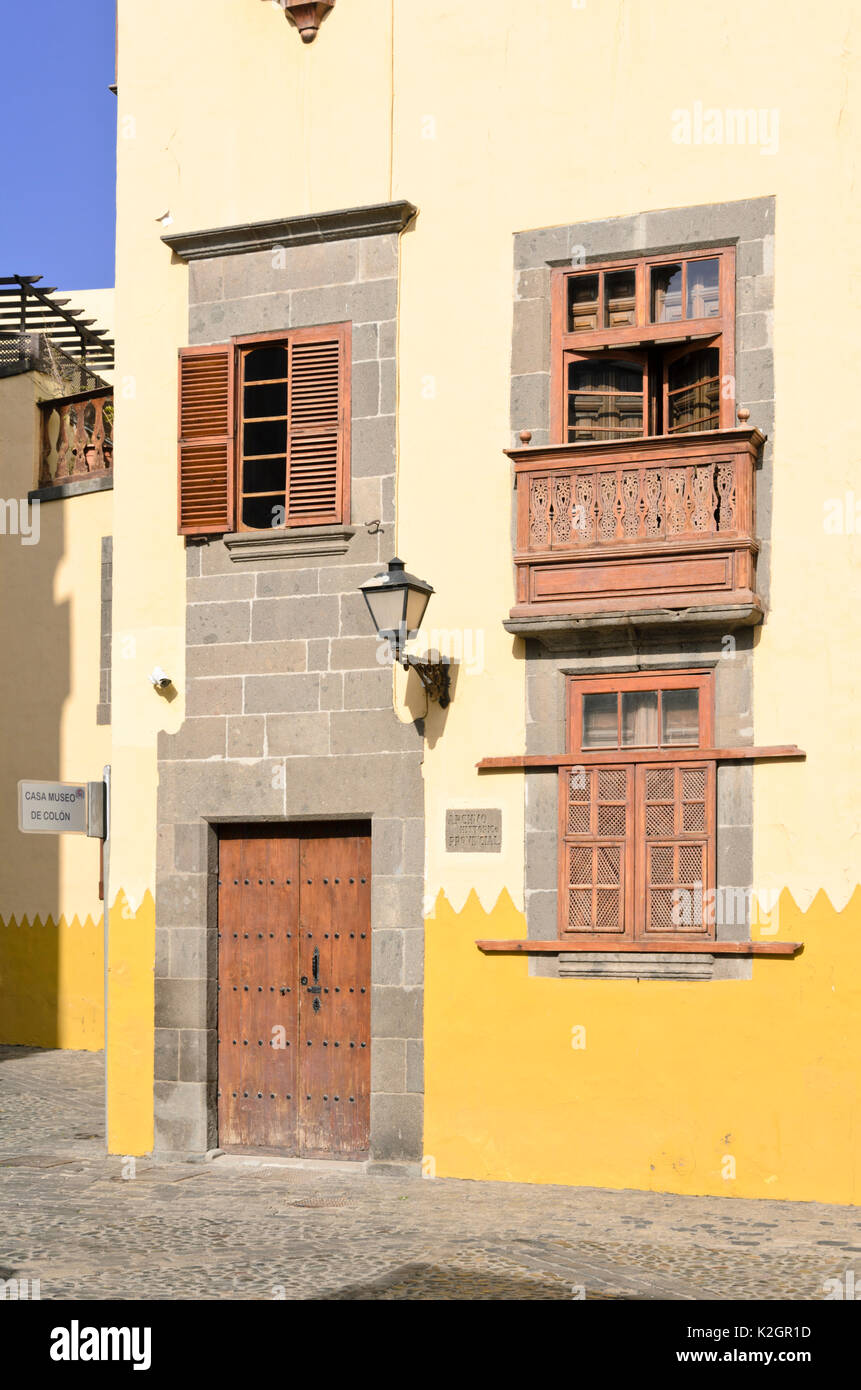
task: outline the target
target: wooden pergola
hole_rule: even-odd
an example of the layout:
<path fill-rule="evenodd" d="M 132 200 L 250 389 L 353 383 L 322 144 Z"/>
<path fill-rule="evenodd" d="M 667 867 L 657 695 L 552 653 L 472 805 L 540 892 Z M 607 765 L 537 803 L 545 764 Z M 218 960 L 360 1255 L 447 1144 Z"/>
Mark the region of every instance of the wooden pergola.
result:
<path fill-rule="evenodd" d="M 17 337 L 20 341 L 30 334 L 42 334 L 60 349 L 94 371 L 112 369 L 114 365 L 114 342 L 107 334 L 107 330 L 93 327 L 97 320 L 82 317 L 84 310 L 65 308 L 71 302 L 68 297 L 56 298 L 56 287 L 47 288 L 37 284 L 43 277 L 14 275 L 0 278 L 0 335 Z"/>

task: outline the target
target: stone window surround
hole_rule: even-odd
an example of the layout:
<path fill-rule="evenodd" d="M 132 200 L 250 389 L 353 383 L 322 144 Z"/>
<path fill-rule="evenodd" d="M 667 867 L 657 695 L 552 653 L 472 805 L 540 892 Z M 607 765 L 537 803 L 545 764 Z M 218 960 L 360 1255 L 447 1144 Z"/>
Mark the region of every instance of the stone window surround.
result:
<path fill-rule="evenodd" d="M 553 268 L 570 264 L 575 253 L 578 264 L 736 244 L 736 402 L 751 409 L 751 422 L 768 435 L 757 477 L 757 527 L 762 546 L 758 564 L 758 589 L 767 603 L 770 546 L 774 393 L 772 340 L 774 198 L 769 197 L 722 204 L 665 210 L 516 233 L 511 398 L 511 447 L 518 447 L 520 430 L 530 429 L 534 446 L 549 444 L 551 348 L 550 283 Z M 756 638 L 749 628 L 735 633 L 729 647 L 719 625 L 708 630 L 631 626 L 595 633 L 571 633 L 568 648 L 558 642 L 552 652 L 534 640 L 526 640 L 527 753 L 552 754 L 565 747 L 564 688 L 567 674 L 613 674 L 696 665 L 715 667 L 716 743 L 731 746 L 752 742 L 752 658 Z M 557 938 L 557 775 L 530 771 L 526 776 L 525 896 L 528 936 L 536 940 Z M 637 957 L 636 962 L 604 951 L 560 958 L 530 957 L 531 975 L 680 979 L 750 979 L 753 972 L 750 959 L 700 956 L 684 962 L 672 957 Z M 753 876 L 753 768 L 744 764 L 722 764 L 717 769 L 717 884 L 749 892 Z M 750 939 L 749 923 L 718 926 L 717 939 Z"/>
<path fill-rule="evenodd" d="M 159 739 L 159 851 L 156 942 L 156 1149 L 161 1155 L 201 1153 L 216 1143 L 215 1033 L 217 940 L 215 935 L 217 826 L 226 822 L 371 821 L 372 833 L 371 1159 L 374 1166 L 417 1164 L 422 1154 L 423 1094 L 422 1046 L 424 813 L 421 724 L 402 725 L 391 709 L 391 671 L 381 672 L 359 586 L 394 554 L 395 396 L 398 236 L 416 212 L 411 204 L 399 203 L 164 239 L 190 262 L 188 339 L 192 344 L 226 341 L 233 336 L 348 320 L 352 322 L 352 525 L 190 540 L 188 548 L 186 719 L 178 732 Z"/>

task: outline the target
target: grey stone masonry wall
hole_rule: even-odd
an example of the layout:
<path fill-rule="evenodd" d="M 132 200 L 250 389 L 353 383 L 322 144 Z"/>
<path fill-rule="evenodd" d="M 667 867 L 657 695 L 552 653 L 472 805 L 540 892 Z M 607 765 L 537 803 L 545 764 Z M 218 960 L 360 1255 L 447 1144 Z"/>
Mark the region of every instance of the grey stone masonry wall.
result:
<path fill-rule="evenodd" d="M 579 263 L 729 244 L 736 244 L 736 398 L 751 411 L 750 423 L 769 436 L 756 482 L 757 533 L 762 544 L 757 570 L 758 590 L 768 602 L 774 412 L 774 369 L 772 349 L 774 198 L 765 198 L 658 211 L 523 232 L 515 236 L 515 284 L 510 423 L 512 448 L 519 445 L 519 431 L 530 429 L 534 446 L 549 444 L 551 356 L 550 285 L 552 268 Z M 527 753 L 554 755 L 566 746 L 564 698 L 567 675 L 705 665 L 715 668 L 717 746 L 737 746 L 753 742 L 752 697 L 754 635 L 749 628 L 725 635 L 716 629 L 693 629 L 684 637 L 659 628 L 652 632 L 623 628 L 586 638 L 572 633 L 569 647 L 559 641 L 551 652 L 535 641 L 526 641 Z M 725 898 L 736 920 L 718 922 L 718 940 L 749 939 L 749 918 L 737 910 L 743 898 L 749 904 L 753 867 L 753 769 L 744 763 L 720 765 L 717 776 L 717 881 L 719 888 L 739 890 Z M 526 775 L 525 886 L 528 935 L 539 940 L 557 937 L 557 775 L 533 772 Z M 615 960 L 571 962 L 550 957 L 530 960 L 531 973 L 680 978 L 750 978 L 750 960 L 700 957 L 688 973 L 676 960 L 639 957 L 635 968 Z"/>
<path fill-rule="evenodd" d="M 418 1162 L 422 1152 L 423 1098 L 422 1051 L 424 838 L 421 724 L 402 724 L 392 709 L 392 663 L 377 661 L 378 645 L 359 587 L 394 554 L 395 462 L 395 361 L 398 237 L 389 234 L 200 260 L 190 266 L 190 343 L 220 342 L 236 335 L 348 320 L 352 322 L 352 520 L 341 554 L 243 555 L 240 566 L 222 538 L 187 545 L 186 717 L 178 734 L 160 738 L 156 994 L 156 1149 L 164 1153 L 202 1152 L 216 1144 L 216 826 L 224 821 L 372 820 L 372 848 L 371 1155 L 374 1162 Z"/>

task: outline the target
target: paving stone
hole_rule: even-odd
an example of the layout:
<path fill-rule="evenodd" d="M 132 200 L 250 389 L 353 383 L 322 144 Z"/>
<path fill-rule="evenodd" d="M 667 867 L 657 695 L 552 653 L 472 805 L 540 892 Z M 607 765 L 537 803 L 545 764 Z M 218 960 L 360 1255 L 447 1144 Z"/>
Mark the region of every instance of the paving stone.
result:
<path fill-rule="evenodd" d="M 581 1287 L 587 1299 L 709 1301 L 821 1301 L 849 1269 L 861 1286 L 861 1221 L 857 1208 L 747 1199 L 686 1197 L 650 1192 L 416 1177 L 396 1161 L 398 1146 L 416 1151 L 421 1137 L 421 1044 L 393 1037 L 374 1062 L 375 1117 L 385 1131 L 389 1157 L 368 1174 L 269 1166 L 234 1156 L 196 1164 L 104 1155 L 104 1054 L 0 1046 L 0 1237 L 10 1277 L 39 1279 L 42 1300 L 203 1300 L 564 1300 Z M 165 1109 L 176 1101 L 176 1116 L 161 1127 L 162 1148 L 207 1140 L 205 1105 L 213 1083 L 177 1080 L 175 1073 L 156 1083 Z M 189 1069 L 211 1044 L 211 1031 L 182 1032 Z M 159 1067 L 168 1069 L 179 1035 L 171 1029 L 157 1032 Z M 404 1045 L 409 1094 L 406 1105 L 384 1087 L 399 1077 Z M 196 1106 L 192 1120 L 181 1119 L 191 1095 Z M 433 1153 L 422 1165 L 430 1176 L 438 1170 Z"/>

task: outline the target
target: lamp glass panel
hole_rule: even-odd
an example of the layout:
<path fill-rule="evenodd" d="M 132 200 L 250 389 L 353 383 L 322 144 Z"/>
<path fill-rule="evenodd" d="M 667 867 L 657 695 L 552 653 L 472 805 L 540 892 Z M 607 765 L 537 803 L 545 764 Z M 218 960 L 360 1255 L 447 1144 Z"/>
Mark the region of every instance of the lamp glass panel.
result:
<path fill-rule="evenodd" d="M 384 586 L 378 589 L 363 590 L 370 608 L 378 632 L 398 631 L 403 621 L 404 588 L 389 588 Z"/>
<path fill-rule="evenodd" d="M 407 630 L 411 633 L 416 631 L 420 628 L 430 597 L 428 593 L 411 589 L 408 593 L 406 609 L 406 620 Z"/>

